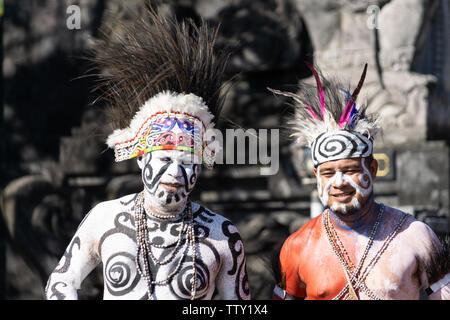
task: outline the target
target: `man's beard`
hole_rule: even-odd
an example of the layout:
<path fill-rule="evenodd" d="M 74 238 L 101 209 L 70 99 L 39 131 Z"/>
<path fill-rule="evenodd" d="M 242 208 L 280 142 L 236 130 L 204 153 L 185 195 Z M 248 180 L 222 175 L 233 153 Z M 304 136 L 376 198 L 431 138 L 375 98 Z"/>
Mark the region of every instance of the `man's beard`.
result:
<path fill-rule="evenodd" d="M 362 208 L 361 204 L 357 198 L 355 193 L 355 195 L 349 203 L 343 203 L 333 202 L 330 207 L 329 205 L 328 208 L 330 209 L 334 212 L 336 212 L 347 215 L 350 215 L 356 212 Z"/>

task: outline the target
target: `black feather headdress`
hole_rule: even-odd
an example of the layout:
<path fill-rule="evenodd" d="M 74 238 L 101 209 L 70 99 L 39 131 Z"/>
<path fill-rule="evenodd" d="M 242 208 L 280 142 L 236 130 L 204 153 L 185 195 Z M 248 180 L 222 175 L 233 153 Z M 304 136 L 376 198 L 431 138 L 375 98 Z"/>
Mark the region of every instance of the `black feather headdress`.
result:
<path fill-rule="evenodd" d="M 222 88 L 224 81 L 224 74 L 229 51 L 215 52 L 214 47 L 217 38 L 218 28 L 209 27 L 203 20 L 199 27 L 191 20 L 185 20 L 179 23 L 174 17 L 165 17 L 148 8 L 143 16 L 137 17 L 133 23 L 121 23 L 118 27 L 121 31 L 110 36 L 105 39 L 99 39 L 94 46 L 94 55 L 91 60 L 102 71 L 97 88 L 101 93 L 101 99 L 105 100 L 109 106 L 114 128 L 125 128 L 142 105 L 149 99 L 159 93 L 166 91 L 189 94 L 190 93 L 202 98 L 217 121 L 223 102 Z"/>
<path fill-rule="evenodd" d="M 121 23 L 116 29 L 121 31 L 96 42 L 94 46 L 94 54 L 91 60 L 102 71 L 96 89 L 102 93 L 99 98 L 106 102 L 114 131 L 107 139 L 108 146 L 114 149 L 116 161 L 126 160 L 155 150 L 168 149 L 188 150 L 201 156 L 210 169 L 218 147 L 205 141 L 206 132 L 214 127 L 213 121 L 218 121 L 224 98 L 224 77 L 229 51 L 216 52 L 214 48 L 219 28 L 208 26 L 203 20 L 199 26 L 191 20 L 178 21 L 172 17 L 166 17 L 148 8 L 143 15 L 128 24 Z M 176 123 L 178 132 L 170 131 Z"/>
<path fill-rule="evenodd" d="M 431 286 L 442 279 L 450 273 L 450 236 L 440 238 L 440 245 L 434 247 L 431 253 L 430 258 L 427 262 L 424 267 L 427 277 L 428 281 Z"/>

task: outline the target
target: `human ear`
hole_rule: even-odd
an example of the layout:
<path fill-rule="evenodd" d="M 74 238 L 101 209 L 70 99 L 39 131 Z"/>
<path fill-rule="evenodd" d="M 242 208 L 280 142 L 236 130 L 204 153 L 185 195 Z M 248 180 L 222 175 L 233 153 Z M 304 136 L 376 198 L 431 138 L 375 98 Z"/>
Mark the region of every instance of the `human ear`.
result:
<path fill-rule="evenodd" d="M 137 163 L 139 167 L 142 170 L 143 169 L 145 165 L 144 156 L 140 155 L 142 156 L 138 156 L 137 159 Z"/>

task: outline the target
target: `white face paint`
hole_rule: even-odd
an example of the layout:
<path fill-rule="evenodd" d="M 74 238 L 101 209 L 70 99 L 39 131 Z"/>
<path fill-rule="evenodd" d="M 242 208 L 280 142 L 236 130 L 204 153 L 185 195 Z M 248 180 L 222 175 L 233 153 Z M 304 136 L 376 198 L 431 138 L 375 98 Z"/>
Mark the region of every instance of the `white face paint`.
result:
<path fill-rule="evenodd" d="M 188 196 L 194 187 L 201 169 L 201 166 L 193 161 L 193 154 L 187 151 L 173 150 L 159 150 L 144 154 L 137 162 L 142 171 L 142 177 L 145 193 L 145 201 L 147 206 L 150 206 L 162 213 L 169 213 L 178 212 L 184 209 Z"/>
<path fill-rule="evenodd" d="M 372 193 L 373 187 L 372 175 L 366 166 L 363 158 L 360 159 L 361 169 L 356 168 L 345 169 L 349 166 L 345 161 L 346 159 L 335 161 L 333 168 L 328 167 L 325 169 L 326 175 L 321 174 L 321 170 L 320 165 L 317 169 L 317 175 L 318 181 L 317 186 L 320 200 L 324 206 L 329 207 L 331 210 L 345 214 L 356 209 L 360 209 L 362 205 Z M 333 191 L 331 198 L 330 195 L 330 191 Z M 342 197 L 336 196 L 341 193 Z M 334 169 L 334 175 L 331 175 Z M 339 167 L 345 168 L 342 170 Z M 325 183 L 323 187 L 321 185 Z M 348 175 L 346 170 L 348 170 Z"/>

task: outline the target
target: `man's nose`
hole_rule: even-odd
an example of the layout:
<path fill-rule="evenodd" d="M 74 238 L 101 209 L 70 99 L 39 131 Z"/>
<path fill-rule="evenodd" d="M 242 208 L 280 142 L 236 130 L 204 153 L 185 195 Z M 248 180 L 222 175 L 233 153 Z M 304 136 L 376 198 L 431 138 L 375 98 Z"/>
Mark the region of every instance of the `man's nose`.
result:
<path fill-rule="evenodd" d="M 342 172 L 341 171 L 337 171 L 335 175 L 334 183 L 333 183 L 335 187 L 341 187 L 345 184 L 345 180 Z"/>
<path fill-rule="evenodd" d="M 169 166 L 167 170 L 167 174 L 173 177 L 178 178 L 182 176 L 182 172 L 180 166 L 181 162 L 177 160 L 173 160 Z"/>

